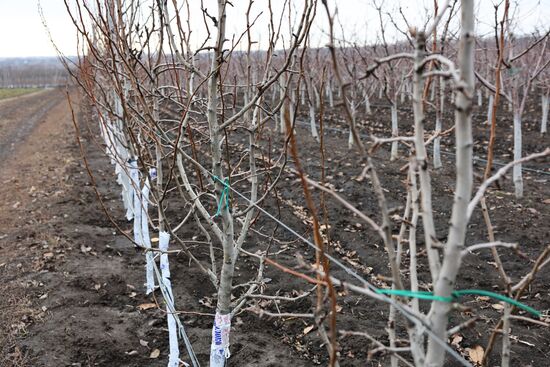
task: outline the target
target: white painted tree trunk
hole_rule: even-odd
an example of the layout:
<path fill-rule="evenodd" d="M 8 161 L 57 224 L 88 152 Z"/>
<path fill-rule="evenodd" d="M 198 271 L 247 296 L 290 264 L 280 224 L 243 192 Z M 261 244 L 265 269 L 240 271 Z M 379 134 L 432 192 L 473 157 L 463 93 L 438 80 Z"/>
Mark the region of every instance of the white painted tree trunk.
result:
<path fill-rule="evenodd" d="M 394 102 L 391 107 L 391 119 L 392 137 L 397 137 L 399 133 L 398 128 L 398 121 L 397 106 Z M 398 143 L 397 141 L 393 141 L 391 147 L 391 149 L 390 160 L 394 160 L 398 158 Z"/>
<path fill-rule="evenodd" d="M 442 118 L 444 114 L 445 108 L 445 89 L 446 85 L 444 80 L 446 79 L 440 78 L 439 99 L 439 104 L 438 108 L 436 112 L 436 118 L 435 131 L 439 134 L 442 130 Z M 437 136 L 434 141 L 433 152 L 433 159 L 434 169 L 438 169 L 442 167 L 441 154 L 441 137 Z"/>
<path fill-rule="evenodd" d="M 437 136 L 434 141 L 433 150 L 433 161 L 434 169 L 438 169 L 442 167 L 441 156 L 441 147 L 440 149 L 441 141 L 441 137 Z M 435 131 L 437 134 L 441 133 L 442 127 L 441 119 L 439 115 L 436 116 Z"/>
<path fill-rule="evenodd" d="M 351 115 L 352 113 L 352 118 L 355 122 L 356 112 L 355 101 L 354 103 L 353 99 L 350 103 Z M 348 148 L 351 149 L 352 149 L 354 140 L 352 131 L 351 128 L 349 132 L 348 143 Z"/>
<path fill-rule="evenodd" d="M 513 152 L 514 160 L 521 159 L 522 155 L 522 121 L 521 112 L 517 111 L 514 111 L 513 119 L 514 135 L 514 143 Z M 517 199 L 523 197 L 523 187 L 522 168 L 522 164 L 520 163 L 513 166 L 513 179 L 515 190 L 515 195 Z"/>
<path fill-rule="evenodd" d="M 421 65 L 425 54 L 425 35 L 419 34 L 416 42 L 414 70 L 412 90 L 412 94 L 414 121 L 416 164 L 419 170 L 422 217 L 422 221 L 430 271 L 432 278 L 436 279 L 439 272 L 439 254 L 432 244 L 437 237 L 434 223 L 432 205 L 431 180 L 429 170 L 428 157 L 424 137 L 424 127 L 425 117 L 423 108 L 422 97 L 424 86 L 424 81 L 422 77 L 423 70 Z"/>
<path fill-rule="evenodd" d="M 248 90 L 245 90 L 243 94 L 243 101 L 244 105 L 247 105 L 249 102 L 249 95 Z M 251 122 L 250 121 L 250 115 L 251 115 L 250 111 L 246 111 L 243 117 L 244 121 L 247 123 Z"/>
<path fill-rule="evenodd" d="M 315 107 L 319 109 L 321 104 L 320 94 L 315 84 L 312 84 L 313 92 L 314 90 L 315 100 Z"/>
<path fill-rule="evenodd" d="M 274 104 L 275 104 L 276 99 L 277 95 L 277 93 L 279 90 L 279 86 L 276 82 L 274 85 L 273 83 L 273 90 L 271 96 L 271 103 Z"/>
<path fill-rule="evenodd" d="M 317 130 L 315 114 L 315 109 L 313 103 L 310 103 L 309 110 L 310 124 L 312 137 L 317 140 L 319 140 L 319 136 Z"/>
<path fill-rule="evenodd" d="M 296 108 L 297 102 L 297 93 L 292 92 L 290 93 L 289 104 L 289 112 L 291 125 L 292 125 L 294 121 Z"/>
<path fill-rule="evenodd" d="M 511 357 L 510 352 L 510 336 L 511 332 L 510 321 L 511 308 L 512 306 L 505 302 L 504 307 L 504 311 L 502 329 L 503 333 L 502 340 L 502 352 L 501 367 L 510 367 L 510 361 Z"/>
<path fill-rule="evenodd" d="M 366 114 L 370 115 L 372 112 L 370 104 L 370 102 L 368 94 L 365 94 L 364 102 L 365 104 L 365 110 Z"/>
<path fill-rule="evenodd" d="M 195 73 L 193 72 L 194 73 L 190 73 L 189 82 L 189 92 L 188 90 L 189 95 L 191 95 L 195 92 L 194 81 L 195 77 Z M 195 57 L 191 52 L 190 56 L 191 64 L 194 69 L 195 67 Z"/>
<path fill-rule="evenodd" d="M 232 284 L 235 266 L 234 261 L 235 254 L 234 223 L 231 209 L 223 204 L 221 212 L 221 227 L 223 231 L 221 241 L 223 252 L 223 258 L 217 297 L 217 305 L 212 332 L 212 339 L 210 355 L 210 367 L 224 367 L 230 355 L 229 348 L 229 336 L 231 328 L 231 298 Z M 208 99 L 207 116 L 209 128 L 211 153 L 212 157 L 212 172 L 217 178 L 214 182 L 217 195 L 221 200 L 222 194 L 226 189 L 224 185 L 225 179 L 222 163 L 222 150 L 223 132 L 219 127 L 219 123 L 217 115 L 218 101 L 218 83 L 220 76 L 220 70 L 222 62 L 222 53 L 225 36 L 226 15 L 225 8 L 227 4 L 227 0 L 218 0 L 218 23 L 215 48 L 210 69 L 210 76 L 208 82 Z"/>
<path fill-rule="evenodd" d="M 287 106 L 287 101 L 285 101 L 286 96 L 285 95 L 285 89 L 283 86 L 279 86 L 279 92 L 280 100 L 283 100 L 283 103 L 280 109 L 279 118 L 279 131 L 282 135 L 286 133 L 286 127 L 284 119 L 285 113 Z"/>
<path fill-rule="evenodd" d="M 329 102 L 329 105 L 332 109 L 334 106 L 334 98 L 332 89 L 330 83 L 327 86 L 327 90 Z"/>
<path fill-rule="evenodd" d="M 468 219 L 468 206 L 471 197 L 473 185 L 473 145 L 471 119 L 472 100 L 468 97 L 474 95 L 474 77 L 475 27 L 474 0 L 461 0 L 460 15 L 460 39 L 457 63 L 461 80 L 465 85 L 464 91 L 458 91 L 455 102 L 456 108 L 455 116 L 456 156 L 456 185 L 448 236 L 444 249 L 444 259 L 438 276 L 434 281 L 434 295 L 442 297 L 449 297 L 454 288 L 461 263 L 461 254 L 465 246 L 465 242 Z M 444 342 L 447 338 L 447 330 L 452 304 L 447 302 L 433 301 L 426 321 L 431 327 L 434 334 Z M 425 367 L 440 367 L 444 365 L 445 359 L 445 349 L 430 336 L 428 344 Z"/>
<path fill-rule="evenodd" d="M 548 94 L 546 95 L 542 95 L 542 112 L 541 125 L 540 130 L 541 134 L 546 134 L 547 132 L 547 124 L 549 111 L 550 103 L 550 95 Z"/>
<path fill-rule="evenodd" d="M 493 107 L 492 109 L 493 103 L 493 98 L 494 98 L 492 94 L 489 97 L 488 105 L 487 120 L 487 124 L 491 124 L 492 119 Z"/>
<path fill-rule="evenodd" d="M 315 111 L 315 107 L 316 95 L 314 91 L 312 80 L 308 77 L 306 84 L 308 95 L 309 112 L 310 122 L 310 127 L 312 136 L 315 140 L 319 141 L 319 136 L 317 131 Z"/>

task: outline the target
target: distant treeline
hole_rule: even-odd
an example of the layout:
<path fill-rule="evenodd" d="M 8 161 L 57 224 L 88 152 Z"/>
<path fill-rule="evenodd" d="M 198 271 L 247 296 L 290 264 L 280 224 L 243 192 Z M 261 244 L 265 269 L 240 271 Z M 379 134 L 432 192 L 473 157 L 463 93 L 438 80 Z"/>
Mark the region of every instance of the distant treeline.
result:
<path fill-rule="evenodd" d="M 0 88 L 19 88 L 65 86 L 69 79 L 69 75 L 61 62 L 55 57 L 34 57 L 30 58 L 0 58 Z"/>

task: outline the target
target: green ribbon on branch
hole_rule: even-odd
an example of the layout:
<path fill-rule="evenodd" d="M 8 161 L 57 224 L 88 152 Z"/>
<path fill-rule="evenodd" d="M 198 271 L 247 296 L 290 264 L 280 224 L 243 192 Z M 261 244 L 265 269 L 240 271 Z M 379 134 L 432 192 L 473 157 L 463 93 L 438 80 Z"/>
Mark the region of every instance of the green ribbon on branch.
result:
<path fill-rule="evenodd" d="M 229 179 L 227 178 L 222 181 L 219 177 L 213 175 L 214 180 L 219 182 L 223 184 L 224 185 L 218 205 L 217 210 L 213 217 L 213 218 L 217 217 L 222 214 L 221 213 L 225 202 L 225 208 L 229 208 L 229 192 L 230 188 L 229 183 Z"/>
<path fill-rule="evenodd" d="M 522 303 L 516 300 L 500 294 L 484 290 L 470 289 L 453 291 L 450 297 L 446 297 L 434 295 L 433 292 L 421 291 L 416 291 L 389 289 L 379 289 L 375 292 L 379 294 L 402 296 L 403 297 L 415 298 L 449 303 L 458 300 L 461 296 L 468 295 L 480 295 L 489 297 L 515 306 L 534 315 L 538 318 L 541 318 L 541 313 L 533 308 Z"/>

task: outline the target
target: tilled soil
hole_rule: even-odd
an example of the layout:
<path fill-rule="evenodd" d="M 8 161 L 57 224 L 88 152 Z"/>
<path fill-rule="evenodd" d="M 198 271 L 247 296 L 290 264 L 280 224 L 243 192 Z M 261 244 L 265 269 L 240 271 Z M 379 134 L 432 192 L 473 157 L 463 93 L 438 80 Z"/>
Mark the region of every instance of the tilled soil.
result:
<path fill-rule="evenodd" d="M 98 202 L 77 145 L 69 107 L 63 91 L 52 90 L 44 93 L 8 101 L 0 106 L 1 135 L 14 142 L 13 148 L 3 149 L 6 155 L 1 165 L 3 183 L 0 188 L 0 293 L 0 366 L 165 366 L 167 357 L 167 335 L 165 314 L 157 308 L 147 308 L 157 299 L 144 296 L 144 258 L 124 236 L 116 234 L 115 226 L 108 219 Z M 306 365 L 282 340 L 283 334 L 272 329 L 268 333 L 258 319 L 251 324 L 235 323 L 232 356 L 242 366 Z M 89 115 L 73 102 L 82 129 L 82 142 L 86 149 L 86 156 L 106 208 L 114 218 L 123 218 L 123 212 L 111 165 L 94 142 L 99 137 L 87 130 Z M 205 285 L 205 279 L 182 258 L 174 260 L 173 271 L 178 305 L 186 305 L 192 300 L 197 306 L 198 294 L 212 295 L 213 288 Z M 208 359 L 212 320 L 208 310 L 183 317 L 188 333 L 202 362 Z M 131 224 L 121 220 L 118 224 L 126 230 L 131 230 Z M 160 356 L 154 359 L 149 357 L 154 349 L 160 349 Z"/>
<path fill-rule="evenodd" d="M 117 232 L 100 205 L 81 158 L 65 96 L 60 90 L 0 103 L 0 136 L 15 143 L 5 154 L 0 164 L 3 182 L 0 188 L 0 293 L 0 328 L 1 366 L 165 366 L 168 351 L 165 315 L 160 309 L 146 305 L 161 300 L 144 296 L 144 256 Z M 233 318 L 231 366 L 307 366 L 326 363 L 326 353 L 309 319 L 259 317 L 253 312 L 244 312 Z M 502 251 L 504 265 L 515 282 L 528 272 L 549 239 L 548 175 L 526 171 L 525 198 L 514 199 L 511 180 L 500 181 L 500 189 L 493 189 L 488 201 L 497 239 L 519 243 L 523 257 L 511 251 Z M 207 363 L 216 290 L 183 253 L 171 258 L 172 279 L 177 309 L 202 364 Z M 382 241 L 353 215 L 332 200 L 326 199 L 330 226 L 331 252 L 367 279 L 379 285 L 390 274 Z M 326 135 L 328 179 L 340 193 L 365 213 L 379 221 L 379 211 L 369 183 L 355 180 L 363 168 L 360 157 L 347 149 L 347 135 L 329 131 Z M 93 173 L 105 209 L 121 228 L 131 234 L 131 224 L 124 220 L 113 168 L 103 154 L 90 112 L 73 92 L 74 106 L 89 167 Z M 365 331 L 385 342 L 389 306 L 340 290 L 338 329 L 352 331 Z M 480 317 L 473 327 L 460 331 L 456 349 L 467 356 L 467 348 L 485 344 L 502 311 L 492 300 L 470 297 L 463 300 L 464 310 L 454 313 L 450 322 L 457 324 L 473 316 Z M 550 332 L 541 326 L 513 321 L 512 366 L 544 366 L 550 356 Z M 279 189 L 280 203 L 270 196 L 264 203 L 265 208 L 283 221 L 303 234 L 309 231 L 302 189 L 293 177 L 287 176 Z M 489 251 L 481 251 L 467 257 L 456 288 L 477 288 L 502 292 L 500 280 Z M 271 253 L 280 252 L 273 258 L 292 269 L 298 266 L 297 254 L 311 262 L 315 253 L 265 217 L 260 215 L 254 227 L 264 233 L 274 233 L 279 242 L 272 244 Z M 445 241 L 454 184 L 452 156 L 447 155 L 443 169 L 433 174 L 434 209 L 439 240 Z M 389 206 L 401 214 L 405 191 L 405 173 L 398 171 L 405 161 L 389 162 L 385 148 L 376 151 L 374 161 L 386 193 Z M 385 366 L 390 362 L 387 356 L 378 354 L 366 362 L 371 345 L 361 336 L 340 337 L 340 360 L 342 366 Z M 265 294 L 295 295 L 312 288 L 306 283 L 267 265 Z M 319 178 L 320 158 L 318 144 L 308 137 L 307 130 L 298 126 L 298 142 L 303 165 L 312 177 Z M 542 311 L 550 309 L 549 272 L 546 268 L 538 276 L 523 301 Z M 310 296 L 293 303 L 258 301 L 258 305 L 272 312 L 311 313 L 316 301 Z M 548 137 L 541 138 L 536 132 L 537 118 L 526 119 L 526 151 L 531 152 L 549 145 Z M 477 210 L 468 231 L 468 244 L 488 241 L 481 214 Z M 255 277 L 256 260 L 243 255 L 238 265 L 236 285 Z M 245 247 L 250 252 L 265 249 L 270 240 L 251 232 Z M 389 124 L 389 110 L 378 108 L 372 121 L 381 135 Z M 508 130 L 502 127 L 497 159 L 506 161 L 509 153 Z M 176 219 L 185 215 L 184 205 L 179 198 L 168 209 L 168 215 Z M 421 288 L 429 289 L 425 258 L 420 257 Z M 481 114 L 476 120 L 476 141 L 487 140 Z M 183 227 L 179 233 L 181 238 L 202 237 L 192 227 Z M 328 116 L 327 127 L 343 128 L 337 116 Z M 272 137 L 275 156 L 281 137 L 267 129 L 265 134 Z M 193 250 L 201 260 L 208 260 L 208 250 L 196 246 Z M 546 171 L 549 161 L 530 162 L 529 167 Z M 230 131 L 230 139 L 235 142 L 244 141 L 245 136 Z M 500 348 L 498 343 L 490 365 L 498 365 Z M 405 109 L 400 115 L 403 122 L 413 120 Z M 445 139 L 443 148 L 452 153 L 451 139 Z M 344 271 L 333 268 L 333 275 L 346 278 Z M 149 358 L 154 349 L 161 350 L 158 358 Z M 485 165 L 477 164 L 476 175 L 481 173 Z M 423 235 L 419 232 L 418 241 L 421 249 Z M 406 332 L 400 329 L 398 334 L 405 339 Z M 182 343 L 182 359 L 187 360 Z"/>

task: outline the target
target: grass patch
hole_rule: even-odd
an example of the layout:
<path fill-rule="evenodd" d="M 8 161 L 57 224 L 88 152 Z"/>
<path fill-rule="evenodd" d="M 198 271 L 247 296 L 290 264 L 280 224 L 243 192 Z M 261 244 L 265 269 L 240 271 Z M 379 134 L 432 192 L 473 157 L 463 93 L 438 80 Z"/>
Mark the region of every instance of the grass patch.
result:
<path fill-rule="evenodd" d="M 41 90 L 41 88 L 0 88 L 0 100 L 8 98 L 11 98 L 31 93 Z"/>

